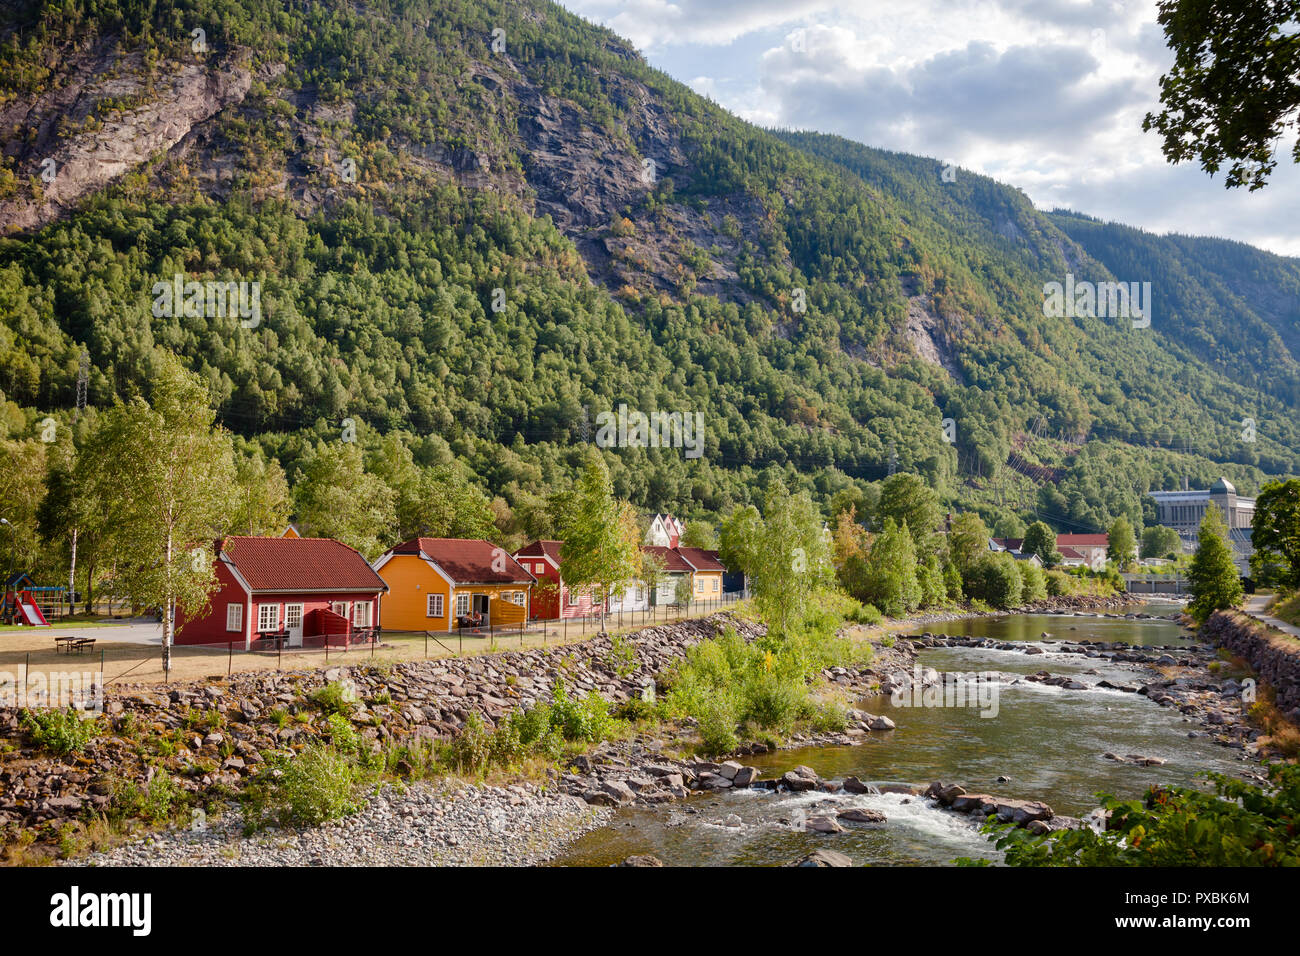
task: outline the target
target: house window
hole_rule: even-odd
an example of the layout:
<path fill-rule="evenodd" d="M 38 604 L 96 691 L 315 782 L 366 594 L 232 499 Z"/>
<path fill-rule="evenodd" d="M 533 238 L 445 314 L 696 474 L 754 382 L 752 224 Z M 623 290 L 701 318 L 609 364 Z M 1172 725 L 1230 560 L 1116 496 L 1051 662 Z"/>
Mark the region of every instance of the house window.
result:
<path fill-rule="evenodd" d="M 523 607 L 527 604 L 527 596 L 525 591 L 519 591 L 515 593 L 515 602 L 518 606 Z"/>
<path fill-rule="evenodd" d="M 258 608 L 258 628 L 259 632 L 276 631 L 279 621 L 279 604 L 260 604 Z"/>
<path fill-rule="evenodd" d="M 243 605 L 231 603 L 227 605 L 226 630 L 232 632 L 242 632 L 243 628 L 242 619 Z"/>
<path fill-rule="evenodd" d="M 444 595 L 435 593 L 427 595 L 427 611 L 426 616 L 430 617 L 439 618 L 443 617 L 444 613 Z"/>
<path fill-rule="evenodd" d="M 331 611 L 340 616 L 346 618 L 348 615 L 348 602 L 331 602 Z"/>
<path fill-rule="evenodd" d="M 567 602 L 569 606 L 577 606 L 579 602 L 579 596 L 574 591 L 570 590 L 567 593 Z"/>
<path fill-rule="evenodd" d="M 642 586 L 637 586 L 635 590 L 635 601 L 639 603 L 644 600 L 644 592 Z"/>
<path fill-rule="evenodd" d="M 371 627 L 371 617 L 372 603 L 367 601 L 363 602 L 359 601 L 354 604 L 353 619 L 354 626 L 359 627 Z"/>
<path fill-rule="evenodd" d="M 696 581 L 696 591 L 699 593 L 703 593 L 705 589 L 705 581 L 701 578 Z"/>
<path fill-rule="evenodd" d="M 535 573 L 540 574 L 544 574 L 547 566 L 543 563 L 537 563 L 534 567 Z"/>
<path fill-rule="evenodd" d="M 470 594 L 456 594 L 456 613 L 458 617 L 463 616 L 468 614 L 470 609 Z"/>
<path fill-rule="evenodd" d="M 303 610 L 304 606 L 301 604 L 289 604 L 285 606 L 285 624 L 286 628 L 297 628 L 302 626 Z"/>
<path fill-rule="evenodd" d="M 716 593 L 719 589 L 719 579 L 716 577 L 712 579 L 712 591 Z"/>

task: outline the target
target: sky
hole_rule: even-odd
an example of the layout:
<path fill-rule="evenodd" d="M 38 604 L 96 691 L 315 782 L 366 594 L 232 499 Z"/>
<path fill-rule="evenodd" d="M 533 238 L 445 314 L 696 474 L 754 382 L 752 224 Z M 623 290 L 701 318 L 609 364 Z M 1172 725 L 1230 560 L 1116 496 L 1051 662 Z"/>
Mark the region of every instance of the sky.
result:
<path fill-rule="evenodd" d="M 1162 155 L 1158 134 L 1140 129 L 1144 115 L 1158 107 L 1159 78 L 1172 61 L 1152 0 L 576 0 L 559 0 L 566 8 L 625 37 L 656 67 L 754 124 L 838 134 L 872 146 L 929 156 L 1021 188 L 1042 209 L 1063 207 L 1153 231 L 1234 238 L 1285 255 L 1300 256 L 1300 170 L 1289 160 L 1289 143 L 1281 144 L 1279 166 L 1263 190 L 1224 189 L 1222 171 L 1212 178 L 1194 162 L 1171 166 Z"/>

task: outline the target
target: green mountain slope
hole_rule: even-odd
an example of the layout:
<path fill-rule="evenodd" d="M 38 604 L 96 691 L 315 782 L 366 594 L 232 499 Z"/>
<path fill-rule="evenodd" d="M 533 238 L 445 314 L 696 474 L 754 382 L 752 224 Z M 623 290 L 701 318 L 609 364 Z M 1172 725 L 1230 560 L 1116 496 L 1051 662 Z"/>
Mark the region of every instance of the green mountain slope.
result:
<path fill-rule="evenodd" d="M 316 438 L 336 438 L 351 420 L 363 445 L 398 434 L 424 465 L 457 459 L 510 508 L 565 482 L 598 413 L 619 407 L 702 413 L 708 440 L 698 460 L 675 449 L 611 449 L 616 489 L 642 507 L 708 515 L 748 500 L 772 476 L 828 496 L 899 468 L 920 470 L 946 492 L 990 510 L 1038 507 L 1065 525 L 1093 526 L 1120 511 L 1134 514 L 1145 489 L 1227 473 L 1246 491 L 1265 474 L 1294 471 L 1300 447 L 1293 392 L 1238 374 L 1259 352 L 1240 342 L 1229 355 L 1190 347 L 1159 325 L 1143 331 L 1115 319 L 1045 317 L 1042 286 L 1066 275 L 1105 282 L 1119 266 L 1060 216 L 1040 215 L 1020 192 L 966 172 L 944 183 L 938 163 L 810 134 L 771 134 L 740 121 L 649 66 L 616 36 L 545 2 L 390 2 L 355 5 L 189 0 L 165 9 L 131 3 L 14 4 L 0 36 L 0 229 L 0 381 L 9 436 L 30 436 L 45 415 L 70 420 L 81 349 L 90 355 L 89 405 L 148 388 L 154 344 L 179 354 L 207 380 L 222 423 L 282 461 L 292 478 Z M 189 281 L 260 281 L 262 318 L 253 326 L 229 316 L 154 316 L 154 286 L 179 274 Z M 1280 335 L 1292 301 L 1270 271 L 1243 285 L 1191 246 L 1181 254 Z M 1241 418 L 1257 420 L 1259 441 L 1241 442 Z"/>

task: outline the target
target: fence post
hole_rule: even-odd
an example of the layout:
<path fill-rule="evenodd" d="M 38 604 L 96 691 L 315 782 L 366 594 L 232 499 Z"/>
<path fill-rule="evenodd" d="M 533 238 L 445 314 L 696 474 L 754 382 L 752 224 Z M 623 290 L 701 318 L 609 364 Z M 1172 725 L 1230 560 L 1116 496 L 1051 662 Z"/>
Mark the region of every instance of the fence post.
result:
<path fill-rule="evenodd" d="M 228 678 L 231 676 L 233 659 L 233 641 L 228 641 Z"/>
<path fill-rule="evenodd" d="M 428 630 L 424 630 L 424 656 L 426 660 L 428 657 L 428 644 L 429 634 Z"/>
<path fill-rule="evenodd" d="M 463 625 L 458 625 L 458 657 L 463 656 Z"/>
<path fill-rule="evenodd" d="M 281 662 L 283 642 L 277 639 L 277 673 L 281 668 Z"/>

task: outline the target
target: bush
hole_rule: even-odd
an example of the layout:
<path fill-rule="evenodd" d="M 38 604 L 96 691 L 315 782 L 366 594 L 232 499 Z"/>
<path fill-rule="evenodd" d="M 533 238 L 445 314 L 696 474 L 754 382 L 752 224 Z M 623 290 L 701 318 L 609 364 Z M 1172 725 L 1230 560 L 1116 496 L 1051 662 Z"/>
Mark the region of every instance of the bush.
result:
<path fill-rule="evenodd" d="M 1059 570 L 1053 569 L 1047 571 L 1045 575 L 1046 592 L 1048 596 L 1057 597 L 1072 595 L 1074 589 L 1074 583 L 1068 574 Z"/>
<path fill-rule="evenodd" d="M 486 767 L 491 757 L 491 733 L 487 729 L 482 717 L 476 713 L 471 713 L 467 718 L 459 734 L 454 737 L 448 749 L 449 760 L 455 770 L 462 773 L 477 773 Z"/>
<path fill-rule="evenodd" d="M 60 756 L 81 752 L 89 742 L 101 733 L 101 725 L 98 718 L 85 718 L 72 707 L 64 711 L 33 711 L 24 709 L 20 716 L 20 723 L 32 744 Z"/>
<path fill-rule="evenodd" d="M 121 814 L 141 819 L 149 823 L 160 824 L 172 820 L 177 808 L 184 803 L 184 794 L 167 772 L 157 772 L 144 789 L 131 782 L 124 782 L 116 787 L 113 796 L 113 809 Z"/>
<path fill-rule="evenodd" d="M 966 592 L 972 599 L 985 601 L 994 608 L 1005 609 L 1019 605 L 1023 598 L 1023 581 L 1018 562 L 1005 552 L 994 553 L 989 552 L 981 555 L 968 570 Z"/>
<path fill-rule="evenodd" d="M 355 707 L 356 696 L 350 685 L 340 681 L 333 681 L 325 685 L 309 695 L 309 700 L 319 707 L 327 714 L 338 714 L 344 716 L 350 715 Z"/>
<path fill-rule="evenodd" d="M 727 700 L 720 698 L 711 701 L 703 707 L 698 717 L 698 723 L 701 736 L 701 745 L 704 752 L 713 755 L 733 752 L 739 745 L 736 729 L 738 723 L 736 715 Z"/>
<path fill-rule="evenodd" d="M 325 745 L 312 744 L 293 757 L 276 757 L 268 762 L 268 771 L 260 776 L 263 786 L 252 791 L 246 809 L 246 828 L 256 829 L 270 820 L 282 826 L 313 826 L 356 812 L 361 806 L 354 793 L 364 778 L 358 767 L 347 755 Z"/>
<path fill-rule="evenodd" d="M 1090 828 L 1056 831 L 1037 838 L 1013 825 L 991 825 L 986 831 L 997 836 L 997 847 L 1006 851 L 1006 862 L 1012 866 L 1300 866 L 1300 832 L 1295 825 L 1296 806 L 1300 806 L 1300 765 L 1272 764 L 1268 769 L 1270 784 L 1267 788 L 1219 774 L 1207 774 L 1217 791 L 1210 794 L 1194 787 L 1151 788 L 1142 800 L 1123 801 L 1104 795 L 1100 804 L 1110 813 L 1106 832 L 1099 833 Z"/>
<path fill-rule="evenodd" d="M 1020 569 L 1023 583 L 1022 602 L 1028 603 L 1045 599 L 1048 593 L 1045 573 L 1041 568 L 1031 562 L 1022 562 Z"/>

